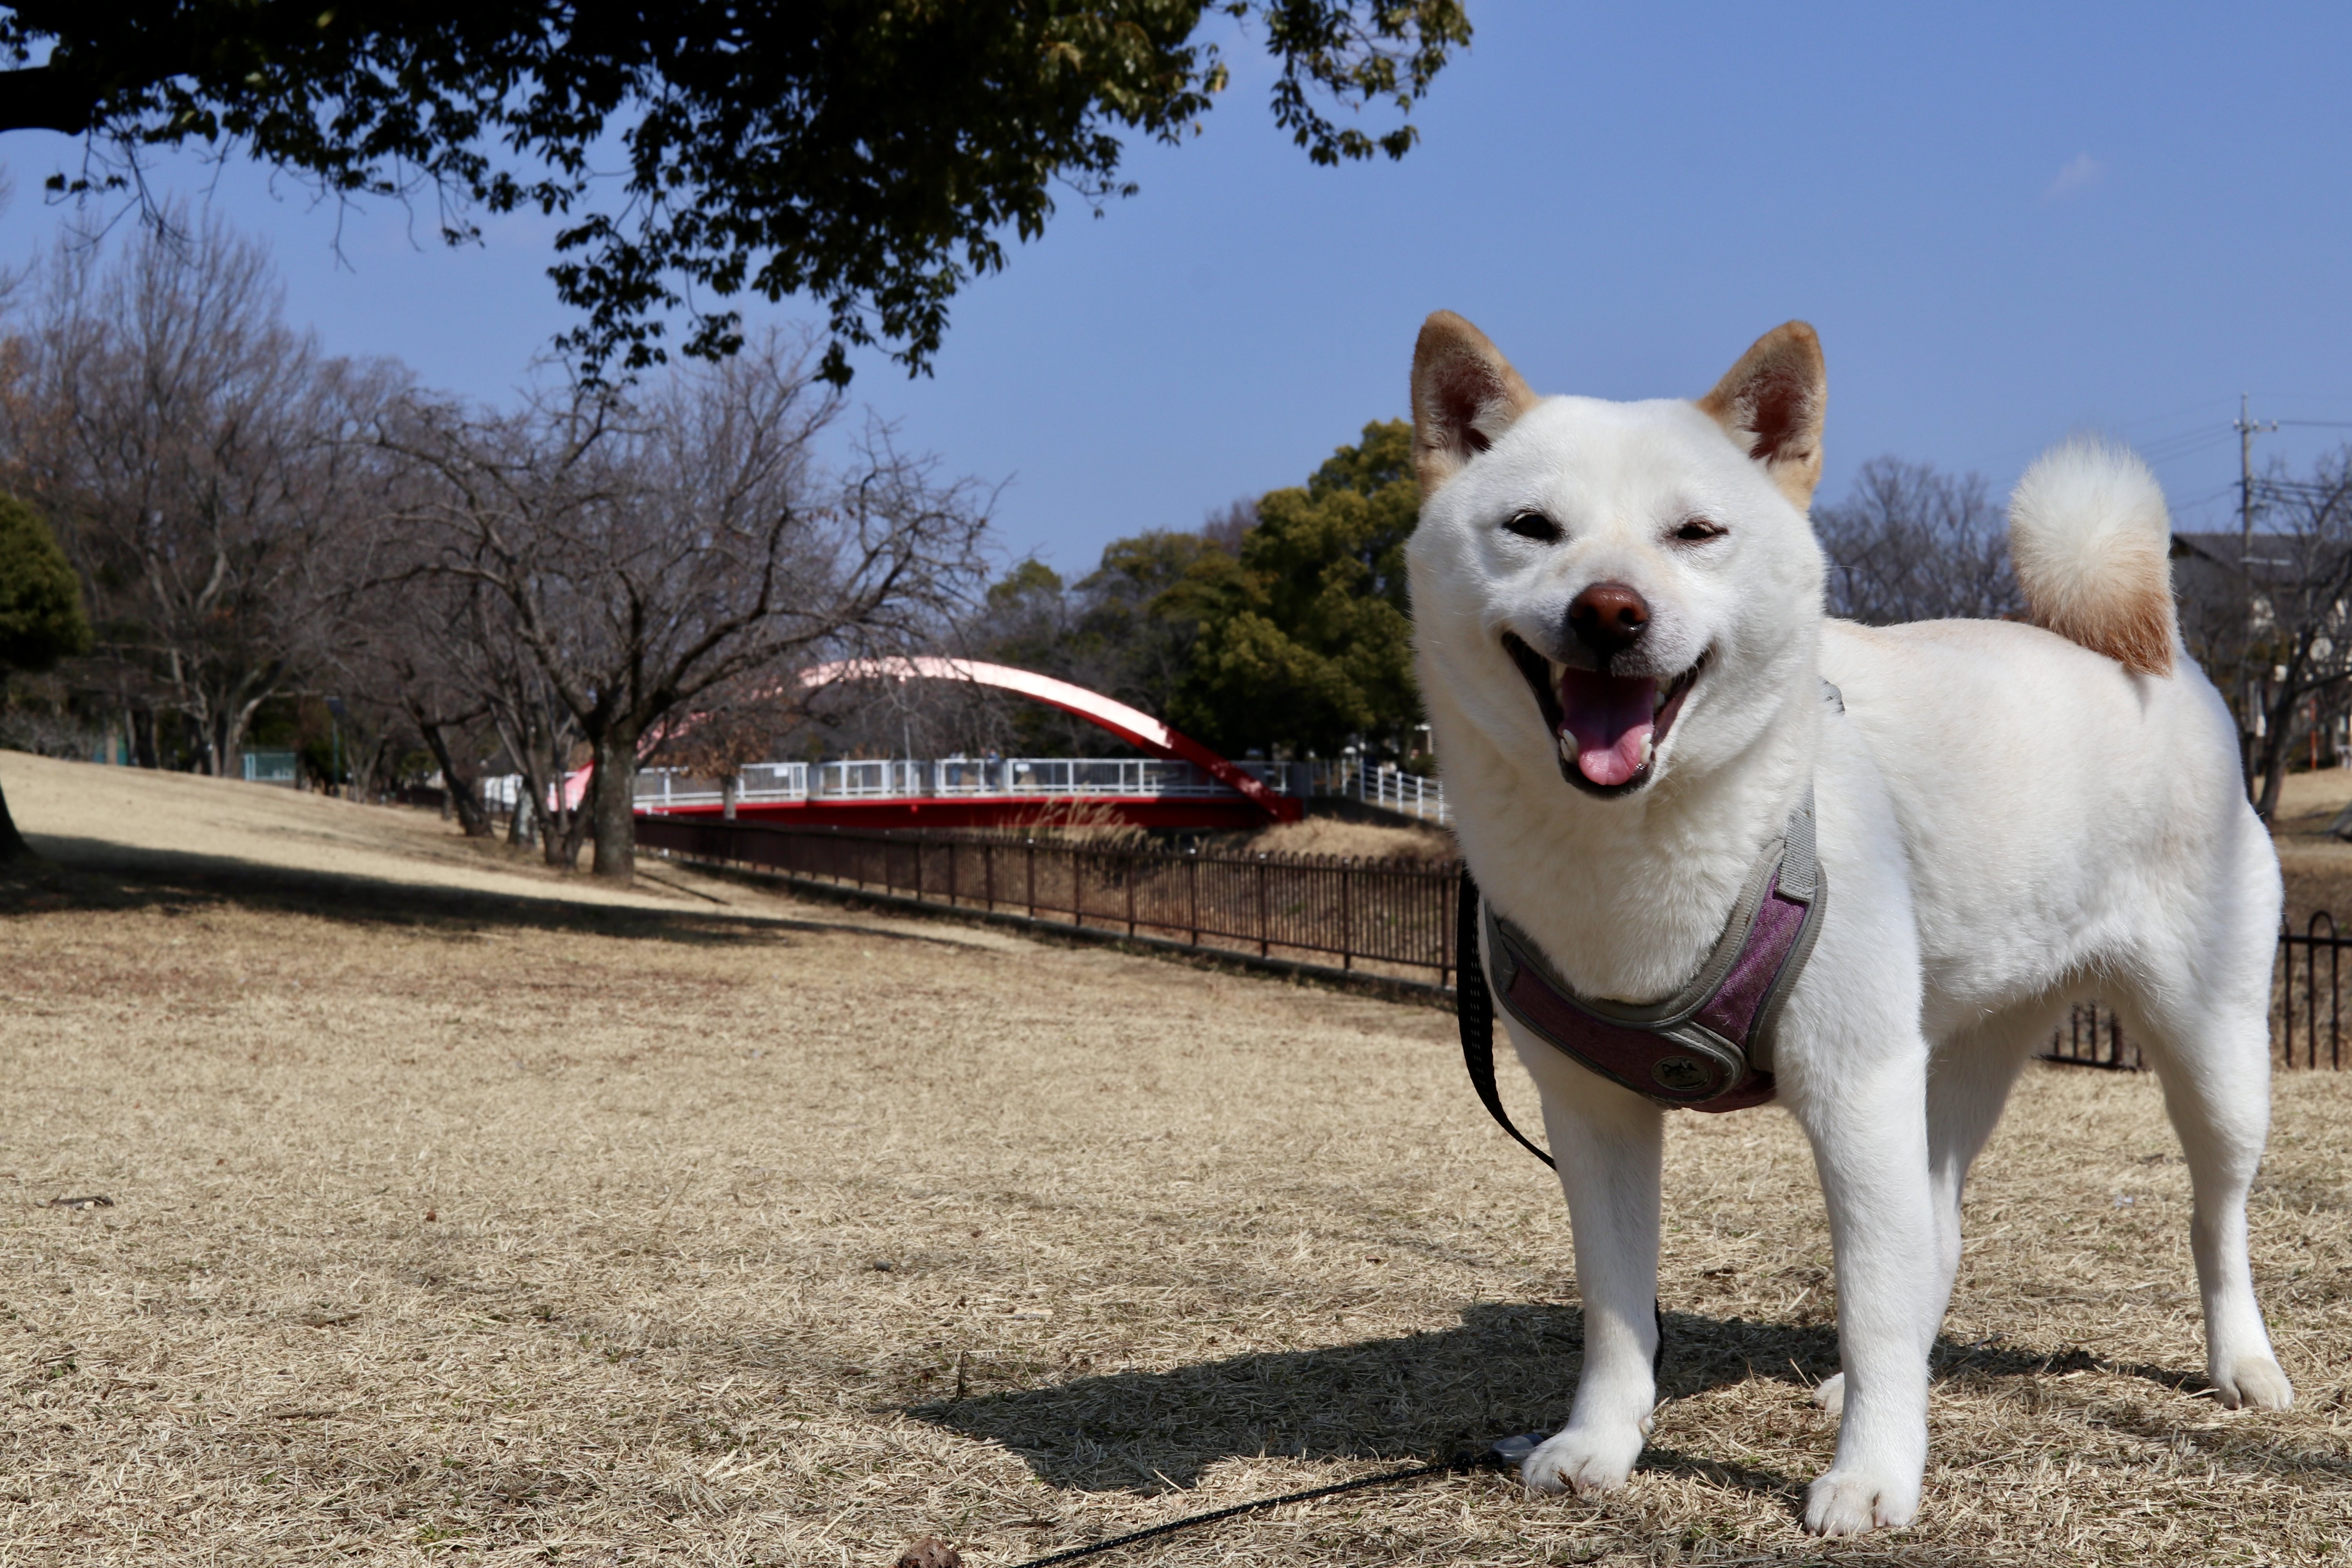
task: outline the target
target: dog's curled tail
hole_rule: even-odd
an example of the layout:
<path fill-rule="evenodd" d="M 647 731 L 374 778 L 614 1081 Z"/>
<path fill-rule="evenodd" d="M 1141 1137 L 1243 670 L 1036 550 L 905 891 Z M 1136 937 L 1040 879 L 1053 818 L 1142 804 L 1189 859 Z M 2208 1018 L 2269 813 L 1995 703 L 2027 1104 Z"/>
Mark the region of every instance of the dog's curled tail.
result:
<path fill-rule="evenodd" d="M 2169 571 L 2170 523 L 2161 489 L 2145 463 L 2130 450 L 2095 439 L 2076 438 L 2049 450 L 2027 470 L 2011 496 L 2009 515 L 2013 567 L 2034 623 L 2119 662 L 2135 674 L 2169 676 L 2175 658 L 2176 625 Z"/>

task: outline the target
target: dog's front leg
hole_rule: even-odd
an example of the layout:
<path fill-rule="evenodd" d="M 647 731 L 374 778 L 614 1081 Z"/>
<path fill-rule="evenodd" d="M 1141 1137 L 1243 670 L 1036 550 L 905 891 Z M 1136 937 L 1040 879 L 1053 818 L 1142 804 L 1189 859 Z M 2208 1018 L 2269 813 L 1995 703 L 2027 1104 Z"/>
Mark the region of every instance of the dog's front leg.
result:
<path fill-rule="evenodd" d="M 1568 1425 L 1528 1457 L 1521 1468 L 1525 1482 L 1536 1490 L 1588 1492 L 1619 1486 L 1627 1479 L 1649 1435 L 1655 1399 L 1656 1297 L 1664 1114 L 1658 1108 L 1570 1062 L 1548 1045 L 1526 1041 L 1514 1022 L 1511 1037 L 1542 1092 L 1545 1125 L 1570 1212 L 1574 1259 L 1583 1313 L 1584 1361 Z"/>
<path fill-rule="evenodd" d="M 1926 1458 L 1928 1360 L 1940 1300 L 1937 1227 L 1929 1177 L 1925 1108 L 1926 1048 L 1849 1048 L 1815 1056 L 1787 1099 L 1812 1143 L 1830 1219 L 1838 1297 L 1838 1331 L 1845 1386 L 1834 1465 L 1809 1489 L 1804 1524 L 1813 1533 L 1840 1535 L 1907 1525 L 1917 1511 Z M 1833 1074 L 1819 1071 L 1829 1059 L 1841 1062 Z"/>

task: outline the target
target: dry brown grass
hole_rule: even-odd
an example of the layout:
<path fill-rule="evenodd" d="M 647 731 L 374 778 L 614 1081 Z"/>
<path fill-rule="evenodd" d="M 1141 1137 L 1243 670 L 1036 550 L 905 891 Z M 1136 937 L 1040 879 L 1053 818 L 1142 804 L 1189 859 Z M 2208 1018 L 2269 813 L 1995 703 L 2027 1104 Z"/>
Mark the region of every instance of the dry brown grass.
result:
<path fill-rule="evenodd" d="M 205 863 L 73 845 L 111 868 L 0 924 L 0 1559 L 49 1563 L 888 1563 L 907 1540 L 937 1530 L 985 1568 L 1127 1528 L 1559 1420 L 1576 1377 L 1578 1331 L 1564 1209 L 1548 1176 L 1484 1121 L 1441 1013 L 953 925 L 877 919 L 696 880 L 595 907 L 577 885 L 484 864 L 431 819 L 145 778 L 124 837 L 163 846 L 248 810 L 285 826 L 209 841 Z M 1826 1232 L 1802 1141 L 1778 1111 L 1677 1120 L 1669 1143 L 1666 1405 L 1635 1482 L 1601 1500 L 1533 1499 L 1492 1475 L 1371 1491 L 1174 1537 L 1108 1562 L 1182 1568 L 1237 1563 L 2341 1563 L 2352 1491 L 2346 1148 L 2352 1076 L 2284 1077 L 2254 1228 L 2255 1266 L 2298 1408 L 2236 1416 L 2203 1396 L 2183 1174 L 2149 1079 L 2053 1068 L 2033 1072 L 1980 1169 L 1965 1274 L 1940 1353 L 1924 1522 L 1901 1535 L 1822 1548 L 1796 1529 L 1796 1502 L 1834 1438 L 1804 1391 L 1834 1363 Z M 37 836 L 118 775 L 5 756 L 0 774 Z"/>
<path fill-rule="evenodd" d="M 1314 816 L 1258 830 L 1244 838 L 1242 847 L 1250 852 L 1344 856 L 1370 858 L 1449 858 L 1460 852 L 1450 832 L 1434 826 L 1354 822 L 1326 816 Z"/>

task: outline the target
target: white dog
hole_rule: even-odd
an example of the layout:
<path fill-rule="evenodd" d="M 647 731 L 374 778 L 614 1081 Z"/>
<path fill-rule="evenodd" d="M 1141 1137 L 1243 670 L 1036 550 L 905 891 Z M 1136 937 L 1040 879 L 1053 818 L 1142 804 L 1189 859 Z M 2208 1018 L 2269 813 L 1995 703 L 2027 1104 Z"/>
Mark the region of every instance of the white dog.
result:
<path fill-rule="evenodd" d="M 1763 337 L 1706 398 L 1625 403 L 1535 395 L 1475 327 L 1441 311 L 1420 332 L 1412 379 L 1423 511 L 1409 550 L 1419 674 L 1464 851 L 1489 902 L 1559 986 L 1622 1013 L 1685 989 L 1727 942 L 1727 923 L 1811 791 L 1822 891 L 1815 944 L 1776 1015 L 1768 1083 L 1811 1139 L 1832 1228 L 1843 1373 L 1822 1394 L 1842 1417 L 1834 1466 L 1810 1486 L 1804 1523 L 1823 1535 L 1906 1525 L 1916 1513 L 1926 1458 L 1929 1353 L 1958 1269 L 1962 1184 L 2023 1064 L 2068 1004 L 2095 985 L 2155 1062 L 2194 1181 L 2193 1238 L 2214 1388 L 2228 1407 L 2285 1408 L 2292 1397 L 2252 1292 L 2244 1202 L 2268 1131 L 2268 987 L 2283 892 L 2273 847 L 2242 795 L 2231 719 L 2179 644 L 2169 590 L 2168 512 L 2151 475 L 2127 452 L 2078 442 L 2044 456 L 2011 501 L 2011 554 L 2036 625 L 1947 620 L 1878 630 L 1824 618 L 1824 563 L 1806 515 L 1820 472 L 1825 373 L 1813 331 L 1794 321 Z M 1658 1098 L 1601 1077 L 1514 1017 L 1506 1026 L 1537 1086 L 1571 1217 L 1587 1358 L 1568 1425 L 1525 1460 L 1530 1487 L 1592 1490 L 1625 1482 L 1651 1426 L 1663 1119 Z"/>

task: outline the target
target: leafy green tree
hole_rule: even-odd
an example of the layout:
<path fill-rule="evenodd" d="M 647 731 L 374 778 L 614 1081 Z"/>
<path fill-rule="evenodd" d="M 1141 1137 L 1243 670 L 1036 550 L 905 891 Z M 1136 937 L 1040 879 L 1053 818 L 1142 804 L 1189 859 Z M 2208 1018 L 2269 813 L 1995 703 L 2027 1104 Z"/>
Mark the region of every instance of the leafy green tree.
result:
<path fill-rule="evenodd" d="M 1160 615 L 1192 619 L 1200 627 L 1190 667 L 1171 705 L 1171 721 L 1231 753 L 1249 751 L 1334 753 L 1353 738 L 1402 752 L 1421 710 L 1412 677 L 1403 550 L 1419 514 L 1409 423 L 1390 420 L 1366 425 L 1358 445 L 1339 447 L 1302 489 L 1276 490 L 1258 500 L 1256 526 L 1244 535 L 1238 561 L 1203 562 L 1162 597 Z"/>
<path fill-rule="evenodd" d="M 53 668 L 60 659 L 89 651 L 91 632 L 83 611 L 79 580 L 47 525 L 34 510 L 14 497 L 0 492 L 0 682 L 12 671 L 37 673 Z M 16 860 L 31 854 L 7 810 L 5 794 L 0 794 L 0 861 Z"/>
<path fill-rule="evenodd" d="M 1200 532 L 1157 529 L 1114 542 L 1105 549 L 1097 570 L 1077 585 L 1084 606 L 1078 626 L 1080 634 L 1116 654 L 1101 689 L 1153 715 L 1169 715 L 1190 672 L 1199 633 L 1199 617 L 1189 611 L 1187 595 L 1177 590 L 1212 580 L 1234 568 L 1234 555 Z"/>
<path fill-rule="evenodd" d="M 89 153 L 79 174 L 51 176 L 51 191 L 75 195 L 135 184 L 141 155 L 157 146 L 245 153 L 338 197 L 430 195 L 452 243 L 478 237 L 469 212 L 533 210 L 562 216 L 551 279 L 581 321 L 562 342 L 589 374 L 661 361 L 667 314 L 687 311 L 687 353 L 724 357 L 742 342 L 736 297 L 810 295 L 830 316 L 824 374 L 845 382 L 847 347 L 880 343 L 915 371 L 934 358 L 957 289 L 1005 264 L 1004 240 L 1041 235 L 1060 184 L 1095 210 L 1137 188 L 1119 173 L 1127 132 L 1176 144 L 1195 132 L 1229 73 L 1204 24 L 1251 24 L 1279 67 L 1272 112 L 1317 163 L 1405 153 L 1416 136 L 1409 121 L 1372 132 L 1332 120 L 1385 101 L 1404 116 L 1470 30 L 1460 0 L 682 0 L 656 8 L 528 0 L 20 0 L 1 10 L 0 130 L 37 128 L 88 136 Z"/>

